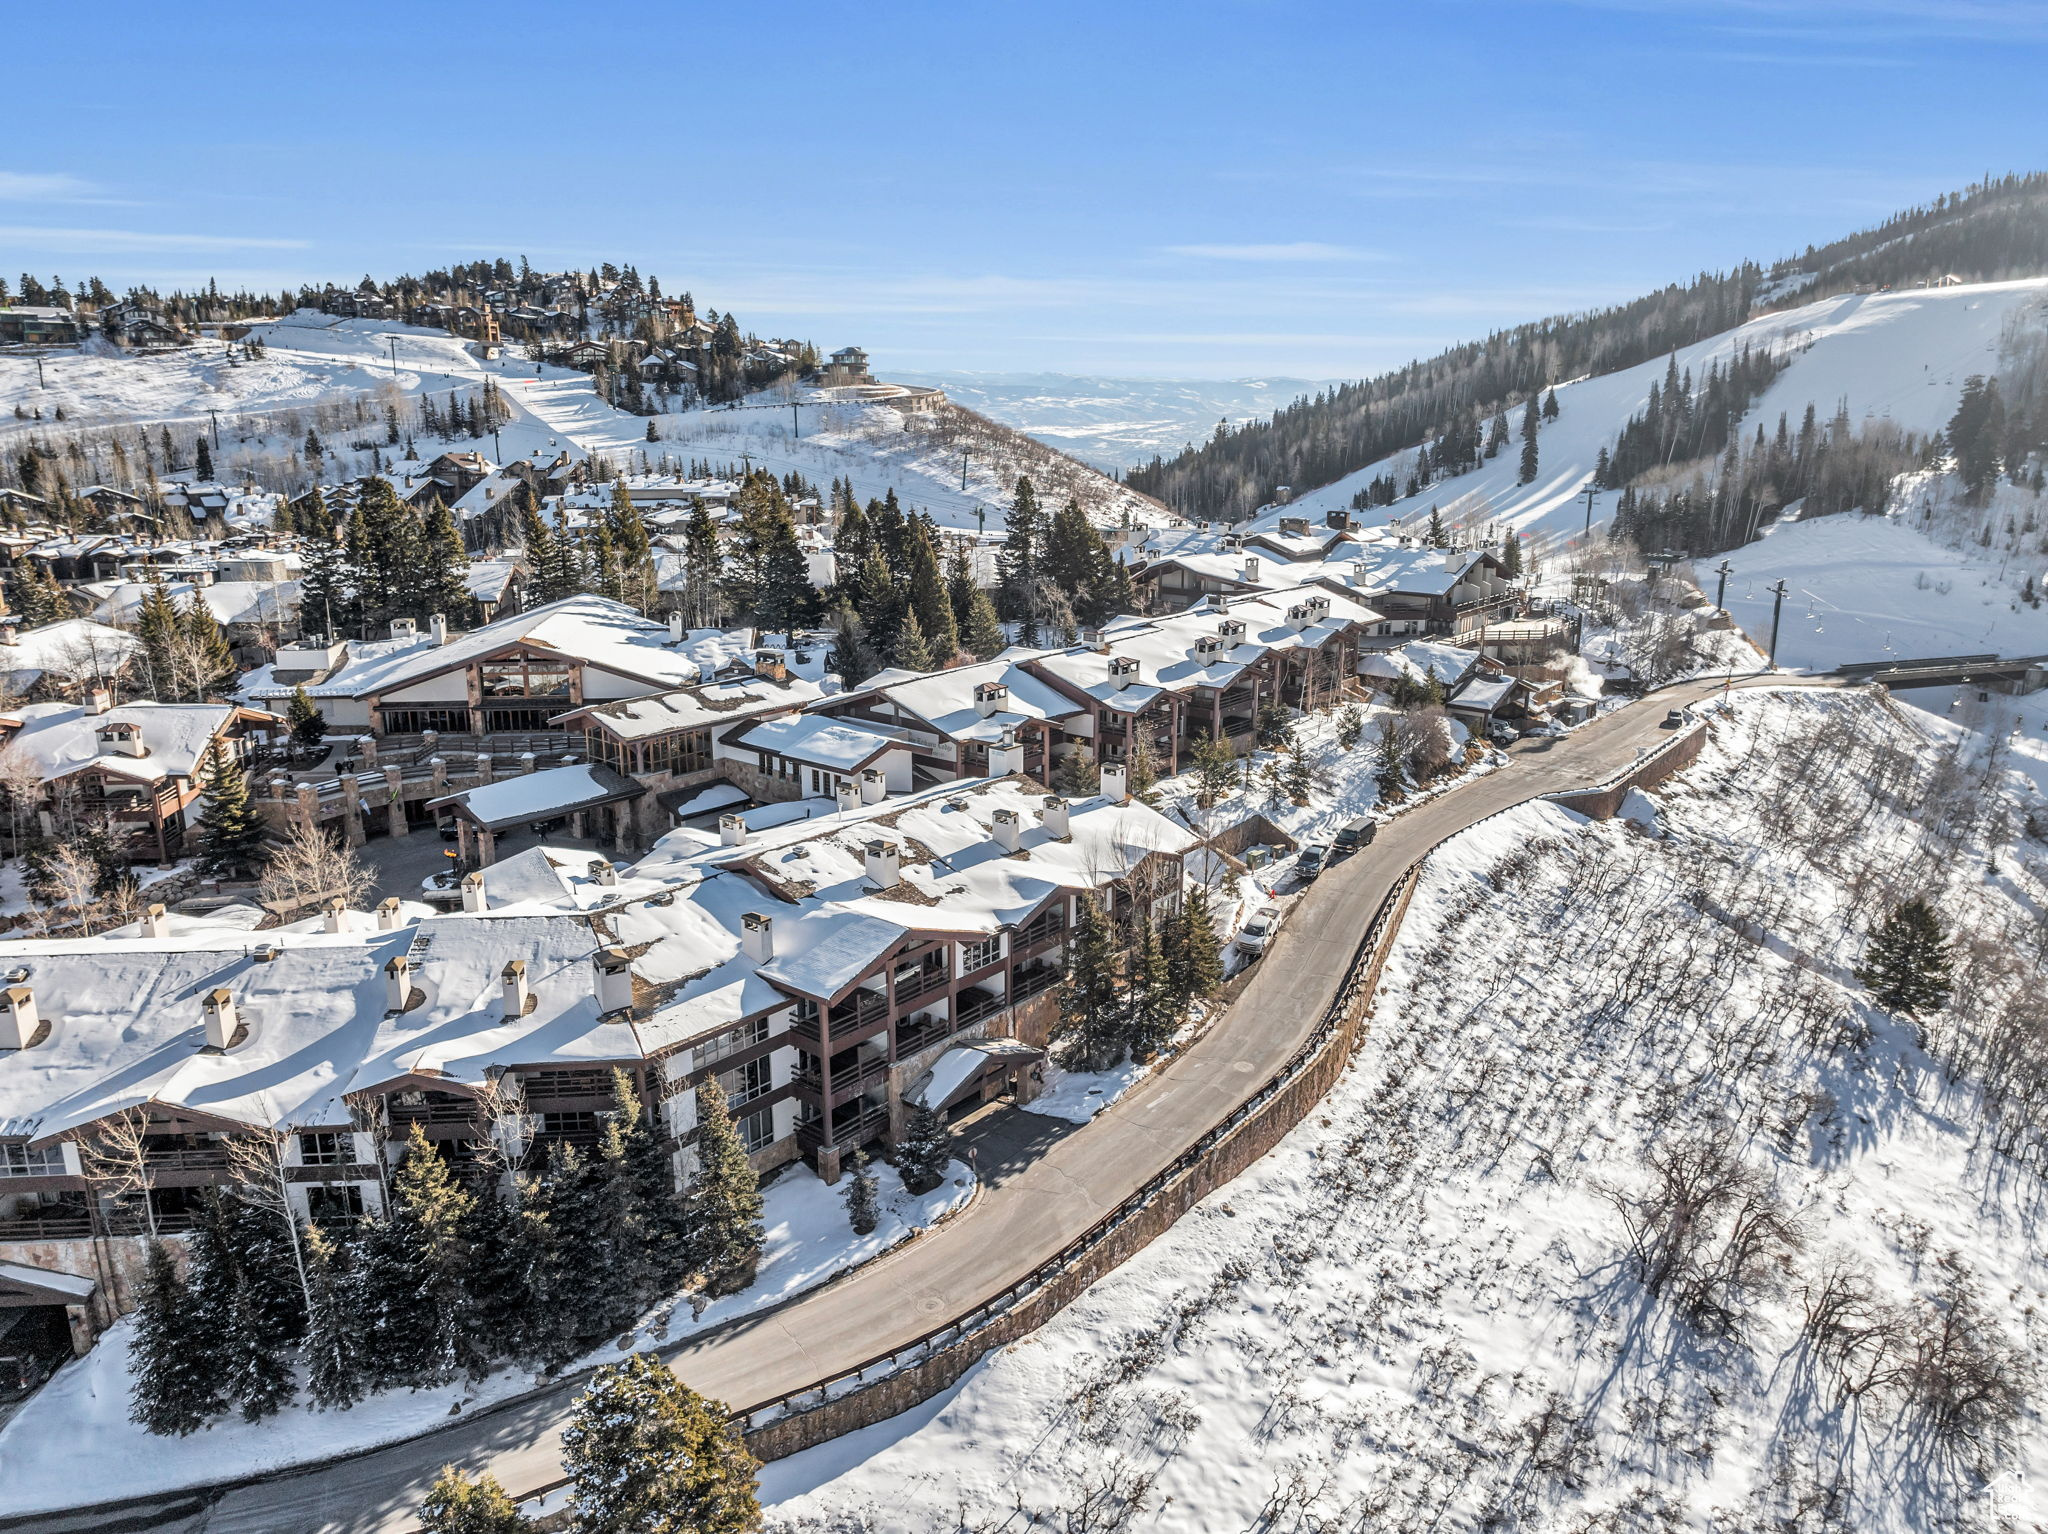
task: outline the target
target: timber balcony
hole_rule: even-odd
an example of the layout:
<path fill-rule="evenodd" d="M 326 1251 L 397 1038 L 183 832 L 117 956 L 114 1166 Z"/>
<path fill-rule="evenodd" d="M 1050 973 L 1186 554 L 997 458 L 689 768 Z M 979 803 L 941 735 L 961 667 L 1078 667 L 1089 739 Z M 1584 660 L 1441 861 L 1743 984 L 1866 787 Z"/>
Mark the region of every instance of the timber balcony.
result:
<path fill-rule="evenodd" d="M 832 1106 L 836 1108 L 885 1080 L 891 1064 L 886 1054 L 876 1054 L 834 1068 L 832 1079 Z M 821 1073 L 813 1068 L 797 1072 L 793 1082 L 799 1088 L 823 1101 L 823 1078 Z"/>
<path fill-rule="evenodd" d="M 1012 975 L 1009 1004 L 1018 1005 L 1058 986 L 1066 975 L 1062 965 L 1041 961 L 1018 965 Z"/>
<path fill-rule="evenodd" d="M 886 1107 L 878 1105 L 866 1108 L 857 1113 L 838 1115 L 828 1137 L 823 1120 L 798 1121 L 796 1132 L 800 1146 L 813 1151 L 828 1145 L 851 1147 L 861 1145 L 883 1133 L 888 1127 L 889 1113 Z"/>

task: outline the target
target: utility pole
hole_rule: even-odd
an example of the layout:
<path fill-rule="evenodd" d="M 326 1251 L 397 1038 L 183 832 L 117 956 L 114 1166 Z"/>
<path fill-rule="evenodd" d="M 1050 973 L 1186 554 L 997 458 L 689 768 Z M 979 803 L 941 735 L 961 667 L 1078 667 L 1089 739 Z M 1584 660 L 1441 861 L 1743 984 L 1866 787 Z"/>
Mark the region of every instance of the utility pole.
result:
<path fill-rule="evenodd" d="M 792 396 L 789 404 L 792 411 L 793 431 L 793 438 L 801 439 L 799 407 L 796 397 Z"/>
<path fill-rule="evenodd" d="M 212 427 L 213 448 L 218 451 L 220 447 L 220 439 L 218 427 L 218 415 L 217 410 L 209 408 L 208 413 L 211 419 Z"/>
<path fill-rule="evenodd" d="M 1779 622 L 1783 601 L 1787 593 L 1785 580 L 1781 578 L 1771 589 L 1774 595 L 1774 604 L 1771 639 L 1769 650 L 1769 668 L 1775 670 L 1779 633 Z"/>
<path fill-rule="evenodd" d="M 43 358 L 39 353 L 36 358 L 38 373 L 39 387 L 46 390 L 47 384 L 44 369 Z"/>
<path fill-rule="evenodd" d="M 1716 568 L 1715 572 L 1719 578 L 1717 588 L 1716 607 L 1725 610 L 1725 590 L 1728 578 L 1733 572 L 1732 565 L 1725 557 Z"/>
<path fill-rule="evenodd" d="M 1595 486 L 1589 481 L 1584 493 L 1587 507 L 1585 521 L 1585 536 L 1589 538 L 1595 499 L 1598 492 Z"/>
<path fill-rule="evenodd" d="M 967 487 L 968 466 L 970 455 L 969 451 L 963 451 L 960 489 L 964 492 Z"/>
<path fill-rule="evenodd" d="M 395 352 L 395 334 L 386 336 L 389 350 L 392 374 L 395 380 L 398 374 Z"/>

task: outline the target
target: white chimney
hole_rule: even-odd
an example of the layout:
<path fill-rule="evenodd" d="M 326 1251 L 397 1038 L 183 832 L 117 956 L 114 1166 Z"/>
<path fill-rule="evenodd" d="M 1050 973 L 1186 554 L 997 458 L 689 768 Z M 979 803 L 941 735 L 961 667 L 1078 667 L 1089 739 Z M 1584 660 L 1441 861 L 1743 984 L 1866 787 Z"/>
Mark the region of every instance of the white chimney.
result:
<path fill-rule="evenodd" d="M 1246 556 L 1243 562 L 1242 579 L 1246 584 L 1255 584 L 1259 579 L 1260 559 L 1256 556 Z"/>
<path fill-rule="evenodd" d="M 347 930 L 346 916 L 347 910 L 343 897 L 335 896 L 323 903 L 323 930 L 328 933 L 341 933 Z"/>
<path fill-rule="evenodd" d="M 85 716 L 98 716 L 106 713 L 112 705 L 109 691 L 104 686 L 95 686 L 87 693 L 83 709 Z"/>
<path fill-rule="evenodd" d="M 238 1024 L 238 1009 L 232 994 L 225 987 L 215 987 L 202 998 L 202 1009 L 208 1046 L 217 1050 L 225 1050 L 236 1033 Z"/>
<path fill-rule="evenodd" d="M 18 1050 L 27 1048 L 38 1030 L 40 1021 L 33 992 L 27 986 L 12 986 L 0 992 L 0 1049 Z"/>
<path fill-rule="evenodd" d="M 530 1008 L 532 999 L 527 977 L 527 965 L 523 959 L 514 959 L 507 962 L 501 970 L 501 992 L 503 1015 L 507 1018 L 522 1018 Z"/>
<path fill-rule="evenodd" d="M 871 804 L 883 801 L 887 795 L 887 780 L 883 769 L 871 767 L 863 769 L 861 773 L 860 793 L 862 804 Z"/>
<path fill-rule="evenodd" d="M 632 978 L 630 957 L 622 948 L 608 947 L 598 951 L 593 957 L 597 1005 L 600 1016 L 629 1011 L 633 1002 Z"/>
<path fill-rule="evenodd" d="M 1009 689 L 1002 683 L 986 682 L 977 684 L 974 690 L 974 706 L 978 715 L 985 718 L 1008 707 Z"/>
<path fill-rule="evenodd" d="M 375 908 L 377 931 L 389 931 L 398 929 L 402 923 L 400 902 L 397 897 L 388 897 Z"/>
<path fill-rule="evenodd" d="M 1103 798 L 1114 803 L 1122 803 L 1128 801 L 1126 765 L 1119 763 L 1104 763 L 1099 770 L 1100 793 Z"/>
<path fill-rule="evenodd" d="M 1013 731 L 1005 730 L 1000 742 L 989 750 L 988 764 L 990 777 L 1002 777 L 1022 773 L 1025 768 L 1025 748 L 1016 738 Z"/>
<path fill-rule="evenodd" d="M 1457 572 L 1461 567 L 1462 551 L 1447 548 L 1444 552 L 1443 561 L 1443 569 L 1448 572 Z"/>
<path fill-rule="evenodd" d="M 147 755 L 141 724 L 130 721 L 111 721 L 98 727 L 96 731 L 97 744 L 101 750 L 138 759 Z"/>
<path fill-rule="evenodd" d="M 745 845 L 747 838 L 747 824 L 741 816 L 734 814 L 720 816 L 719 824 L 721 845 L 736 847 Z"/>
<path fill-rule="evenodd" d="M 898 885 L 900 878 L 900 848 L 894 843 L 877 839 L 866 843 L 864 849 L 864 861 L 866 877 L 879 888 L 887 889 Z"/>
<path fill-rule="evenodd" d="M 1070 810 L 1068 802 L 1059 795 L 1049 795 L 1044 798 L 1041 814 L 1041 822 L 1049 834 L 1056 838 L 1067 838 L 1070 834 Z"/>
<path fill-rule="evenodd" d="M 460 886 L 463 912 L 474 914 L 486 911 L 486 901 L 484 877 L 480 869 L 467 874 L 462 878 Z"/>
<path fill-rule="evenodd" d="M 435 645 L 444 646 L 448 643 L 449 635 L 447 618 L 444 614 L 436 613 L 430 617 L 430 634 Z"/>
<path fill-rule="evenodd" d="M 757 912 L 748 912 L 742 916 L 742 950 L 745 956 L 758 964 L 770 961 L 774 956 L 773 917 Z"/>
<path fill-rule="evenodd" d="M 592 859 L 588 865 L 588 873 L 590 878 L 601 887 L 615 887 L 618 882 L 617 869 L 608 859 Z"/>
<path fill-rule="evenodd" d="M 1021 842 L 1021 818 L 1016 810 L 1004 808 L 995 810 L 991 818 L 993 839 L 1007 853 L 1013 853 L 1019 850 Z"/>
<path fill-rule="evenodd" d="M 399 955 L 390 959 L 384 967 L 386 990 L 386 1009 L 388 1013 L 400 1013 L 406 1010 L 411 990 L 411 963 L 406 955 Z"/>
<path fill-rule="evenodd" d="M 860 788 L 851 779 L 839 779 L 835 790 L 836 808 L 842 814 L 853 813 L 861 804 Z"/>
<path fill-rule="evenodd" d="M 685 634 L 683 616 L 681 612 L 672 610 L 667 614 L 667 625 L 671 643 L 681 643 Z"/>
<path fill-rule="evenodd" d="M 153 902 L 146 906 L 141 920 L 142 936 L 154 939 L 167 938 L 169 934 L 166 908 L 163 904 Z"/>
<path fill-rule="evenodd" d="M 1140 676 L 1140 663 L 1135 657 L 1110 657 L 1108 671 L 1110 681 L 1120 690 L 1127 688 L 1138 681 Z"/>

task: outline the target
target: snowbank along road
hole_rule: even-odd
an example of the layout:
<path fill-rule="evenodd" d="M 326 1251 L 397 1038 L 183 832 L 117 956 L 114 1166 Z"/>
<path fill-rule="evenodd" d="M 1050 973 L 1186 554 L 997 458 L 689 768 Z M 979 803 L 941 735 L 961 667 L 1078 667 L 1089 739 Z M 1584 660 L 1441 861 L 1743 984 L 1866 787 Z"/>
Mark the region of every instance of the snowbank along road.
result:
<path fill-rule="evenodd" d="M 1283 1065 L 1311 1031 L 1344 980 L 1364 927 L 1401 875 L 1445 839 L 1503 809 L 1536 797 L 1605 784 L 1672 737 L 1663 726 L 1668 710 L 1707 699 L 1727 685 L 1720 678 L 1676 685 L 1559 738 L 1520 742 L 1505 769 L 1476 778 L 1389 821 L 1369 849 L 1335 866 L 1307 892 L 1233 1006 L 1187 1050 L 1081 1131 L 1040 1119 L 1032 1127 L 1046 1138 L 1025 1156 L 1004 1156 L 1000 1131 L 985 1131 L 984 1195 L 952 1222 L 787 1306 L 669 1351 L 670 1363 L 695 1389 L 740 1407 L 798 1391 L 976 1308 L 1057 1253 L 1225 1117 Z M 451 1462 L 493 1474 L 518 1497 L 560 1478 L 560 1432 L 583 1381 L 571 1380 L 553 1390 L 423 1437 L 322 1466 L 234 1486 L 57 1514 L 0 1520 L 0 1530 L 60 1534 L 132 1528 L 198 1534 L 332 1534 L 416 1529 L 412 1513 L 439 1468 Z M 1752 678 L 1738 685 L 1785 684 L 1786 678 Z"/>

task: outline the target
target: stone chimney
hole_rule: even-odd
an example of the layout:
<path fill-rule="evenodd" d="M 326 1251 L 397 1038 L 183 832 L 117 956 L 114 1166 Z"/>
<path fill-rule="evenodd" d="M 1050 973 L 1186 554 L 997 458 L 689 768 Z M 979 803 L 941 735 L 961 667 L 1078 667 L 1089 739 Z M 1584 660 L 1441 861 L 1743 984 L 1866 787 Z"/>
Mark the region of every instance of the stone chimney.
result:
<path fill-rule="evenodd" d="M 108 690 L 103 686 L 93 686 L 86 694 L 83 711 L 86 716 L 97 716 L 105 714 L 111 707 L 111 697 Z"/>
<path fill-rule="evenodd" d="M 633 1001 L 631 963 L 629 955 L 622 948 L 608 947 L 600 950 L 593 956 L 597 1005 L 600 1016 L 630 1011 Z"/>
<path fill-rule="evenodd" d="M 507 1018 L 522 1018 L 531 1007 L 532 997 L 527 976 L 527 963 L 522 959 L 511 959 L 501 969 L 501 995 L 503 1015 Z"/>
<path fill-rule="evenodd" d="M 397 897 L 389 897 L 379 903 L 375 909 L 377 930 L 382 931 L 396 930 L 402 925 L 401 904 Z"/>
<path fill-rule="evenodd" d="M 860 787 L 850 779 L 839 779 L 835 791 L 835 795 L 837 810 L 843 814 L 851 813 L 859 808 L 861 802 Z"/>
<path fill-rule="evenodd" d="M 141 921 L 142 935 L 154 939 L 167 938 L 169 934 L 166 908 L 162 903 L 153 902 L 145 906 Z"/>
<path fill-rule="evenodd" d="M 1291 485 L 1281 485 L 1276 487 L 1275 494 L 1275 503 L 1282 505 L 1291 503 L 1293 496 L 1293 490 Z"/>
<path fill-rule="evenodd" d="M 238 1009 L 232 993 L 223 987 L 216 987 L 206 993 L 202 999 L 202 1010 L 208 1047 L 218 1050 L 226 1050 L 238 1029 Z"/>
<path fill-rule="evenodd" d="M 486 910 L 485 880 L 481 869 L 464 875 L 460 883 L 463 912 L 472 914 L 480 913 Z"/>
<path fill-rule="evenodd" d="M 753 659 L 753 669 L 757 678 L 780 682 L 786 680 L 788 674 L 785 659 L 780 651 L 756 650 Z"/>
<path fill-rule="evenodd" d="M 0 614 L 0 645 L 12 646 L 18 643 L 20 629 L 18 616 L 12 613 Z"/>
<path fill-rule="evenodd" d="M 411 990 L 411 962 L 406 955 L 398 955 L 389 960 L 383 968 L 386 990 L 386 1013 L 401 1013 L 406 1010 Z"/>
<path fill-rule="evenodd" d="M 862 769 L 860 787 L 861 800 L 863 804 L 872 804 L 882 802 L 887 796 L 887 779 L 883 769 L 874 767 Z"/>
<path fill-rule="evenodd" d="M 736 814 L 720 815 L 719 826 L 721 845 L 737 848 L 746 844 L 748 832 L 747 824 L 742 817 Z"/>
<path fill-rule="evenodd" d="M 900 848 L 893 842 L 878 839 L 867 842 L 864 847 L 864 862 L 866 877 L 879 888 L 886 889 L 896 886 L 900 881 Z"/>
<path fill-rule="evenodd" d="M 1127 781 L 1128 775 L 1126 766 L 1121 763 L 1103 763 L 1099 770 L 1099 790 L 1102 797 L 1113 803 L 1128 802 Z"/>
<path fill-rule="evenodd" d="M 974 707 L 980 717 L 986 718 L 1008 708 L 1009 690 L 1005 684 L 997 682 L 982 682 L 974 687 Z"/>
<path fill-rule="evenodd" d="M 347 929 L 347 908 L 343 897 L 335 896 L 324 902 L 322 908 L 323 930 L 328 933 L 344 933 Z"/>
<path fill-rule="evenodd" d="M 449 631 L 447 619 L 444 614 L 437 613 L 430 616 L 430 633 L 435 646 L 445 646 L 449 639 Z"/>
<path fill-rule="evenodd" d="M 748 912 L 742 916 L 742 953 L 757 964 L 769 962 L 774 957 L 773 916 L 758 912 Z"/>
<path fill-rule="evenodd" d="M 1073 832 L 1066 801 L 1057 795 L 1047 795 L 1044 799 L 1044 809 L 1038 810 L 1038 821 L 1047 831 L 1047 836 L 1071 836 Z"/>
<path fill-rule="evenodd" d="M 39 1029 L 40 1021 L 34 994 L 28 986 L 16 985 L 0 991 L 0 1049 L 19 1050 L 27 1048 Z"/>
<path fill-rule="evenodd" d="M 1004 808 L 994 811 L 991 818 L 993 840 L 1007 853 L 1014 853 L 1021 848 L 1021 818 L 1016 810 Z"/>

